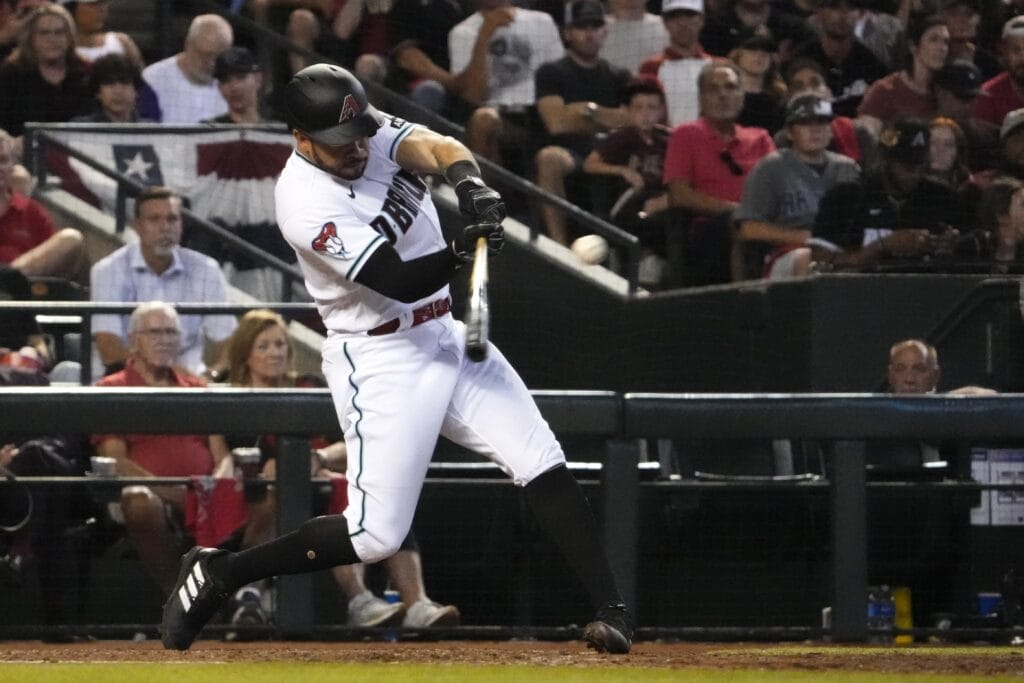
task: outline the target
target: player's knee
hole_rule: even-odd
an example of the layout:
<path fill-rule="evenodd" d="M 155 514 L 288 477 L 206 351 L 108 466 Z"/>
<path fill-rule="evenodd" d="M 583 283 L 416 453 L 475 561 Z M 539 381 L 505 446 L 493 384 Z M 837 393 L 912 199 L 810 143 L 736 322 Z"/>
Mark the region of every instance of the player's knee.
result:
<path fill-rule="evenodd" d="M 360 559 L 368 565 L 385 559 L 399 551 L 405 536 L 405 532 L 398 534 L 391 531 L 384 534 L 367 534 L 361 541 L 359 549 Z"/>

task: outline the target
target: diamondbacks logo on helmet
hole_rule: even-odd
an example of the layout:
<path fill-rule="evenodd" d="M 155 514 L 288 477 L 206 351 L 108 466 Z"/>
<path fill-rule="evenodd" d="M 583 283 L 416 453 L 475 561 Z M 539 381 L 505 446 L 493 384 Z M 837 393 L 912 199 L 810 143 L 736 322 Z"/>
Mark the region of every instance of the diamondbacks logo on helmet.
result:
<path fill-rule="evenodd" d="M 352 94 L 347 94 L 344 99 L 339 119 L 340 124 L 357 117 L 359 113 L 359 108 L 357 103 Z"/>
<path fill-rule="evenodd" d="M 323 225 L 317 237 L 312 241 L 311 246 L 315 252 L 343 259 L 347 259 L 351 258 L 351 254 L 345 247 L 342 241 L 337 235 L 336 226 L 334 222 L 329 222 Z"/>

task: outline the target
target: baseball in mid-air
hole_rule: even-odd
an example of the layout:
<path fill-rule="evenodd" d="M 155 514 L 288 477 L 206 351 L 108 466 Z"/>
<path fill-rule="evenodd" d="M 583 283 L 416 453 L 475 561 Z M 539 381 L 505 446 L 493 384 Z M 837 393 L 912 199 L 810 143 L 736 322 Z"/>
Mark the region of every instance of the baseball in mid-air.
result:
<path fill-rule="evenodd" d="M 583 263 L 594 265 L 602 263 L 607 257 L 609 248 L 606 239 L 599 235 L 595 234 L 588 234 L 577 239 L 572 243 L 570 248 Z"/>

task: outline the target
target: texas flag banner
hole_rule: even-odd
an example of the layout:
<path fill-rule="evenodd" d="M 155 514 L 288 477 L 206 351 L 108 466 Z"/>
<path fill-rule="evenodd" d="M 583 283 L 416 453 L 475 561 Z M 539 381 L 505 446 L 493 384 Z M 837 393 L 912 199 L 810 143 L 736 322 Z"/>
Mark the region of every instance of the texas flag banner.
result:
<path fill-rule="evenodd" d="M 201 217 L 224 227 L 271 253 L 293 262 L 294 256 L 281 237 L 275 225 L 274 184 L 292 150 L 292 138 L 288 133 L 239 129 L 230 130 L 197 128 L 187 133 L 154 132 L 154 127 L 148 126 L 139 131 L 96 132 L 81 128 L 47 130 L 56 138 L 99 163 L 144 185 L 166 185 L 179 192 L 186 200 L 190 209 Z M 116 207 L 117 185 L 114 180 L 55 148 L 50 148 L 47 157 L 47 168 L 68 192 L 112 215 Z M 254 266 L 244 255 L 206 239 L 192 245 L 221 260 L 231 260 L 241 269 Z"/>

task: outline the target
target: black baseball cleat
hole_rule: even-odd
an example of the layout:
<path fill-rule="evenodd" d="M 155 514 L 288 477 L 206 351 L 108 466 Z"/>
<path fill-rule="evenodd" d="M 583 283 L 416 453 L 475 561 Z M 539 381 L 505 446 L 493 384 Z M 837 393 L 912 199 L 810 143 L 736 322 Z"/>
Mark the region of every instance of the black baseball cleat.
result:
<path fill-rule="evenodd" d="M 196 546 L 183 556 L 177 582 L 164 606 L 160 631 L 165 649 L 187 650 L 208 621 L 221 607 L 229 596 L 229 591 L 216 580 L 209 570 L 209 562 L 227 551 Z"/>
<path fill-rule="evenodd" d="M 633 620 L 625 604 L 619 603 L 609 603 L 598 610 L 595 620 L 586 625 L 583 633 L 583 637 L 589 647 L 601 653 L 620 654 L 626 654 L 630 651 L 633 634 Z"/>

